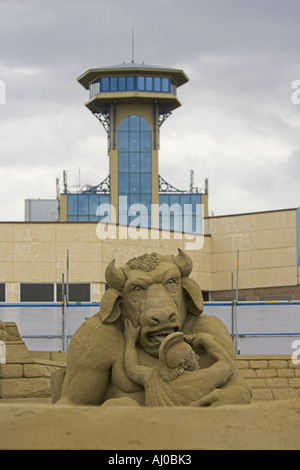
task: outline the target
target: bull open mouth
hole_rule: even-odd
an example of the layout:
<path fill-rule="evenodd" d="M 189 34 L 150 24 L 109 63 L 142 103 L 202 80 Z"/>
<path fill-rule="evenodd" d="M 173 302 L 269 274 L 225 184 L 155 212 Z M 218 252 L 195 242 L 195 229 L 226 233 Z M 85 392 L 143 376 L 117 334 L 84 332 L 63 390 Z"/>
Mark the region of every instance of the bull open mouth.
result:
<path fill-rule="evenodd" d="M 160 343 L 161 342 L 170 334 L 179 330 L 176 328 L 168 328 L 170 329 L 166 329 L 149 333 L 148 338 L 149 336 L 149 341 L 153 343 L 156 342 Z"/>

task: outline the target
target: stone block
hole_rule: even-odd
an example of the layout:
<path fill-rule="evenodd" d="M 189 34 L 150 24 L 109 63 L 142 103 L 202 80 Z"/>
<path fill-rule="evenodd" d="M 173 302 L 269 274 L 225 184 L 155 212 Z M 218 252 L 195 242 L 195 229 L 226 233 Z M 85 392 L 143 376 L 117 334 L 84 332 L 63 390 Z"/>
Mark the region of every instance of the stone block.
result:
<path fill-rule="evenodd" d="M 11 342 L 7 342 L 6 345 L 6 360 L 8 360 L 16 358 L 29 358 L 30 356 L 29 352 L 24 342 L 22 341 L 13 341 Z"/>
<path fill-rule="evenodd" d="M 300 390 L 300 377 L 291 378 L 287 379 L 289 380 L 289 386 L 292 388 L 299 388 Z"/>
<path fill-rule="evenodd" d="M 268 361 L 266 360 L 250 360 L 249 362 L 250 368 L 255 369 L 267 369 L 268 367 Z"/>
<path fill-rule="evenodd" d="M 53 361 L 66 362 L 67 360 L 67 351 L 51 351 L 50 354 L 50 359 Z"/>
<path fill-rule="evenodd" d="M 296 389 L 291 389 L 285 388 L 287 389 L 274 389 L 273 392 L 275 401 L 276 400 L 287 400 L 294 399 L 298 398 L 298 393 Z"/>
<path fill-rule="evenodd" d="M 266 381 L 266 386 L 269 388 L 274 389 L 283 388 L 281 389 L 288 388 L 289 388 L 288 378 L 267 378 Z"/>
<path fill-rule="evenodd" d="M 269 389 L 264 388 L 260 389 L 252 389 L 252 401 L 265 401 L 265 400 L 269 401 L 273 400 L 273 395 L 271 390 Z"/>
<path fill-rule="evenodd" d="M 277 370 L 275 369 L 258 369 L 255 371 L 258 378 L 267 378 L 276 377 L 277 375 Z"/>
<path fill-rule="evenodd" d="M 40 364 L 24 364 L 24 377 L 30 378 L 33 377 L 46 377 L 50 378 L 51 374 L 51 372 L 47 366 Z"/>
<path fill-rule="evenodd" d="M 6 398 L 27 398 L 50 397 L 51 393 L 50 379 L 46 378 L 22 378 L 18 379 L 0 379 L 0 397 L 5 399 Z"/>
<path fill-rule="evenodd" d="M 289 360 L 288 363 L 288 367 L 292 369 L 300 370 L 300 364 L 296 364 L 291 360 Z"/>
<path fill-rule="evenodd" d="M 284 360 L 270 360 L 269 363 L 269 368 L 283 369 L 288 368 L 288 362 Z"/>
<path fill-rule="evenodd" d="M 245 378 L 256 378 L 256 374 L 254 370 L 252 369 L 240 369 L 240 375 Z"/>
<path fill-rule="evenodd" d="M 265 380 L 264 379 L 252 378 L 254 379 L 248 378 L 246 379 L 245 379 L 247 383 L 251 388 L 251 389 L 260 388 L 265 388 L 266 386 Z"/>
<path fill-rule="evenodd" d="M 245 360 L 241 360 L 237 359 L 236 364 L 237 362 L 237 367 L 240 369 L 248 369 L 249 367 L 249 361 Z"/>
<path fill-rule="evenodd" d="M 290 378 L 295 376 L 295 371 L 291 369 L 278 369 L 277 372 L 278 377 L 288 377 Z"/>
<path fill-rule="evenodd" d="M 30 357 L 32 357 L 34 359 L 43 359 L 50 360 L 50 354 L 52 354 L 48 351 L 30 351 Z"/>
<path fill-rule="evenodd" d="M 0 367 L 0 379 L 13 378 L 19 378 L 23 377 L 23 368 L 22 364 L 1 364 Z"/>

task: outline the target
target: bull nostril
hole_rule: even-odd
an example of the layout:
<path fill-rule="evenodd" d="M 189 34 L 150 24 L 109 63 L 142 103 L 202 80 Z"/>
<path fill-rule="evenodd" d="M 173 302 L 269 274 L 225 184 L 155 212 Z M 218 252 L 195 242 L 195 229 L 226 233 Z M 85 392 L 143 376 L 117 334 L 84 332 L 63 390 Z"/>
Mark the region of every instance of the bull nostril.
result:
<path fill-rule="evenodd" d="M 150 319 L 150 326 L 155 326 L 159 324 L 159 319 L 155 317 L 151 316 Z"/>
<path fill-rule="evenodd" d="M 176 315 L 177 314 L 173 313 L 169 316 L 169 321 L 172 322 L 176 321 Z"/>

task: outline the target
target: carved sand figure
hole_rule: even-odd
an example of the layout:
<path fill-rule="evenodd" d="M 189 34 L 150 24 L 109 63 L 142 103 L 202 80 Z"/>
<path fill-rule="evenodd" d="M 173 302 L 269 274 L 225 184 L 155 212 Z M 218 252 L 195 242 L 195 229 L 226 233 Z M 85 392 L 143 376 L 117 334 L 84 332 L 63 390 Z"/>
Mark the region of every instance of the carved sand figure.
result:
<path fill-rule="evenodd" d="M 222 386 L 213 388 L 202 398 L 201 405 L 237 403 L 250 403 L 251 393 L 239 373 L 235 363 L 235 352 L 231 337 L 224 323 L 218 317 L 203 315 L 203 302 L 201 290 L 197 283 L 189 277 L 192 270 L 192 259 L 179 248 L 177 256 L 170 255 L 148 254 L 130 260 L 121 267 L 117 268 L 113 259 L 106 268 L 106 281 L 109 287 L 102 297 L 100 311 L 81 325 L 71 340 L 68 351 L 67 371 L 63 381 L 61 394 L 56 392 L 55 396 L 59 403 L 85 405 L 119 404 L 127 402 L 133 404 L 145 405 L 145 390 L 143 386 L 131 380 L 125 371 L 124 358 L 125 347 L 124 328 L 124 318 L 130 318 L 135 328 L 140 327 L 140 335 L 136 346 L 139 366 L 156 367 L 158 363 L 160 340 L 170 334 L 176 332 L 183 332 L 186 336 L 201 333 L 210 334 L 232 359 L 235 369 L 226 371 Z M 207 368 L 217 361 L 203 348 L 198 361 L 201 369 Z"/>
<path fill-rule="evenodd" d="M 126 373 L 134 381 L 144 386 L 145 390 L 145 406 L 201 406 L 203 397 L 217 387 L 224 385 L 228 379 L 228 374 L 234 374 L 234 362 L 222 347 L 214 340 L 213 336 L 206 333 L 199 333 L 186 338 L 182 332 L 175 332 L 168 335 L 162 340 L 159 349 L 159 366 L 151 368 L 139 365 L 136 348 L 136 343 L 139 337 L 140 328 L 135 328 L 129 320 L 125 321 L 125 339 L 126 343 L 124 360 Z M 204 348 L 217 362 L 206 369 L 200 369 L 196 353 Z M 186 342 L 191 342 L 192 346 Z"/>

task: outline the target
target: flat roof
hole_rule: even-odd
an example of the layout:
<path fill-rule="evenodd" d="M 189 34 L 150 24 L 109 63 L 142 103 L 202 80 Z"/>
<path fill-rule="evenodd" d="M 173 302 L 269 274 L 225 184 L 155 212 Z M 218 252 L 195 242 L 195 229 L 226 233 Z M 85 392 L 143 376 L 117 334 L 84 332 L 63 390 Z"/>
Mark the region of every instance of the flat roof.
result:
<path fill-rule="evenodd" d="M 278 209 L 259 211 L 248 212 L 244 213 L 228 214 L 214 216 L 210 216 L 204 217 L 205 219 L 224 218 L 231 217 L 235 217 L 251 215 L 269 213 L 280 212 L 295 211 L 298 209 L 296 208 L 288 208 L 286 209 Z"/>

